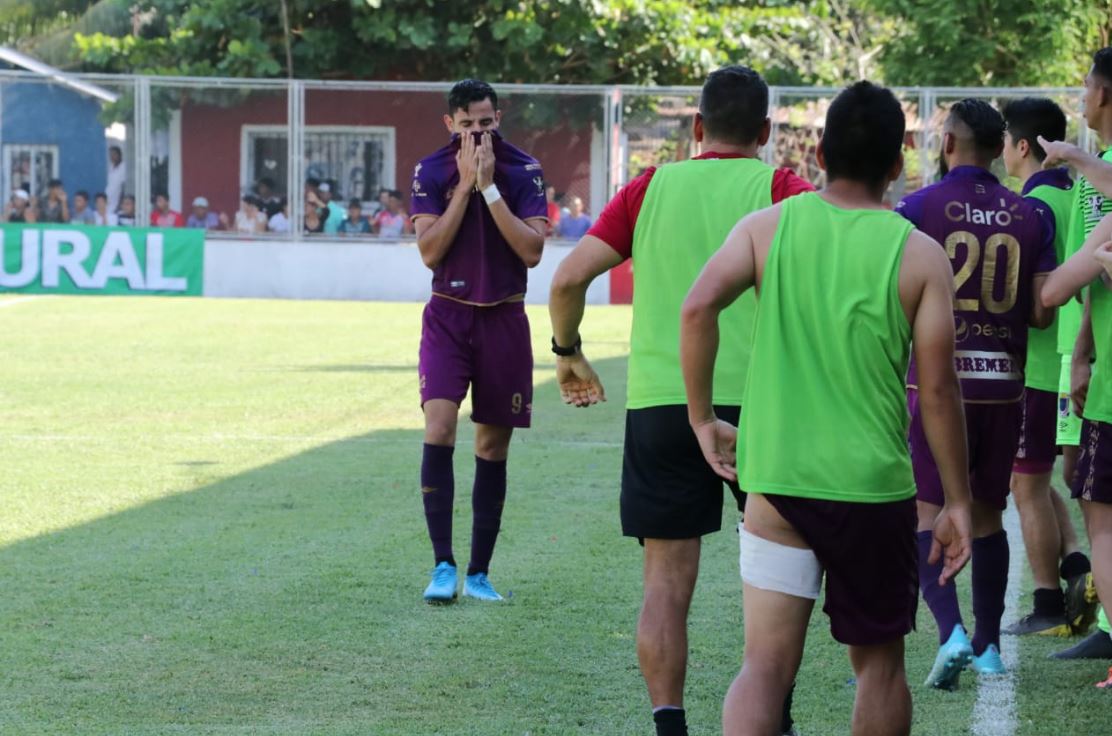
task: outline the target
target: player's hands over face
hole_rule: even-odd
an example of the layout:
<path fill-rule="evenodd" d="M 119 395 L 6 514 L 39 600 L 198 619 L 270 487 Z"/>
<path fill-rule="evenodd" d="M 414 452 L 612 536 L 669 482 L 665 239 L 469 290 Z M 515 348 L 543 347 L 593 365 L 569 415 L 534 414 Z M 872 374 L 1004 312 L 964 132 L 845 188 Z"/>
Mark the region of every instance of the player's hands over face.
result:
<path fill-rule="evenodd" d="M 492 135 L 488 132 L 484 132 L 481 137 L 481 142 L 478 148 L 477 155 L 478 166 L 477 177 L 477 188 L 481 190 L 485 189 L 491 185 L 493 181 L 495 166 L 495 156 L 493 150 Z"/>
<path fill-rule="evenodd" d="M 606 401 L 605 392 L 599 376 L 584 356 L 580 355 L 566 357 L 558 356 L 556 360 L 557 381 L 563 403 L 578 407 L 586 407 Z"/>
<path fill-rule="evenodd" d="M 934 564 L 943 559 L 943 568 L 939 578 L 939 585 L 944 585 L 955 577 L 967 563 L 971 557 L 972 533 L 971 508 L 969 504 L 957 505 L 946 504 L 942 509 L 935 521 L 932 531 L 932 544 L 928 559 L 928 564 Z"/>
<path fill-rule="evenodd" d="M 475 187 L 478 164 L 478 152 L 473 135 L 469 132 L 463 132 L 460 137 L 461 146 L 456 156 L 457 167 L 460 179 L 459 186 L 464 191 L 469 191 Z"/>
<path fill-rule="evenodd" d="M 1081 151 L 1078 146 L 1062 141 L 1049 141 L 1038 135 L 1037 140 L 1046 152 L 1046 157 L 1043 162 L 1043 168 L 1048 169 L 1068 164 L 1077 158 Z"/>
<path fill-rule="evenodd" d="M 693 427 L 705 459 L 715 472 L 721 477 L 729 481 L 737 481 L 736 455 L 737 431 L 736 427 L 720 419 L 716 419 Z"/>

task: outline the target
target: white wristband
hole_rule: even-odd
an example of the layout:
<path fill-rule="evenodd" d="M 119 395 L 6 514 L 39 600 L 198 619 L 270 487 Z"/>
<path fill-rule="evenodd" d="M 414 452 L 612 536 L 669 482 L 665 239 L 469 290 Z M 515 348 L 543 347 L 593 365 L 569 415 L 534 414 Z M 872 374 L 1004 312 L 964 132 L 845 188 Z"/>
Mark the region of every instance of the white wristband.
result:
<path fill-rule="evenodd" d="M 496 185 L 493 183 L 481 191 L 483 197 L 488 205 L 492 205 L 493 204 L 502 198 L 502 196 Z"/>

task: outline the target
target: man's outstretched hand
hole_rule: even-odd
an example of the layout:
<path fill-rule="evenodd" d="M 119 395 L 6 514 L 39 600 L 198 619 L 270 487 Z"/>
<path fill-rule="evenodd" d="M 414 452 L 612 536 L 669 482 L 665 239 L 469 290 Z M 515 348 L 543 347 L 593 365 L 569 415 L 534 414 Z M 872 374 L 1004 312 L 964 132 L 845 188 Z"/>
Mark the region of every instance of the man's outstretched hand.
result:
<path fill-rule="evenodd" d="M 566 357 L 558 356 L 556 360 L 557 381 L 563 403 L 579 407 L 587 407 L 606 401 L 605 390 L 597 373 L 581 353 L 576 355 Z"/>

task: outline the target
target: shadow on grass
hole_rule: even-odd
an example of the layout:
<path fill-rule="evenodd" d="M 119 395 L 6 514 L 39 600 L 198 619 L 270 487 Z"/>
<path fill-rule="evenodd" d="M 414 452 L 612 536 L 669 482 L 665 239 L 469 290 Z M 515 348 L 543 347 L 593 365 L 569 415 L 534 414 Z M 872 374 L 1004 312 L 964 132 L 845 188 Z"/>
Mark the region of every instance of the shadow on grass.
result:
<path fill-rule="evenodd" d="M 536 387 L 534 429 L 512 450 L 505 527 L 492 571 L 495 582 L 516 597 L 505 607 L 466 602 L 435 610 L 419 600 L 431 563 L 417 483 L 422 432 L 385 430 L 334 442 L 193 490 L 0 549 L 0 733 L 513 733 L 626 732 L 620 724 L 639 685 L 628 629 L 639 594 L 639 554 L 628 548 L 618 562 L 617 490 L 625 359 L 610 359 L 597 363 L 613 397 L 609 404 L 587 411 L 562 407 L 551 381 Z M 470 529 L 470 432 L 462 430 L 457 454 L 456 555 L 465 563 Z M 121 486 L 143 482 L 141 457 L 133 476 L 118 479 Z M 214 465 L 219 459 L 192 460 L 166 458 L 177 465 Z M 545 439 L 584 441 L 573 450 Z"/>

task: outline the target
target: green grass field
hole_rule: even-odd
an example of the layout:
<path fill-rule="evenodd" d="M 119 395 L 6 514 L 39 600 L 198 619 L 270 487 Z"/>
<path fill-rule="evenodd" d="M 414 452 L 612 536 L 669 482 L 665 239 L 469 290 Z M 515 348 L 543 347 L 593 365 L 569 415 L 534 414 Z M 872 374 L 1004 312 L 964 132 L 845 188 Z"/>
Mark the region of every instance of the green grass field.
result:
<path fill-rule="evenodd" d="M 640 602 L 640 549 L 619 534 L 617 506 L 629 310 L 615 306 L 588 311 L 584 342 L 607 383 L 610 403 L 585 411 L 563 407 L 553 386 L 546 312 L 532 309 L 537 365 L 533 428 L 514 437 L 505 520 L 491 575 L 508 602 L 428 607 L 419 598 L 431 566 L 417 483 L 422 436 L 415 365 L 421 307 L 401 304 L 44 297 L 15 304 L 0 296 L 0 419 L 0 734 L 649 734 L 648 706 L 634 651 L 634 625 Z M 742 632 L 734 514 L 726 511 L 723 532 L 708 538 L 692 616 L 688 709 L 692 735 L 718 733 L 721 699 L 741 659 Z M 1101 663 L 1051 663 L 1042 658 L 1060 642 L 1024 642 L 1017 694 L 1019 734 L 1104 734 L 1112 732 L 1112 700 L 1093 689 Z M 848 662 L 816 612 L 796 699 L 796 715 L 804 736 L 847 733 L 853 693 Z M 917 734 L 968 734 L 977 688 L 969 675 L 955 694 L 921 688 L 936 644 L 933 621 L 921 606 L 920 631 L 908 640 Z M 470 525 L 471 431 L 464 421 L 457 453 L 457 556 L 465 560 Z"/>

